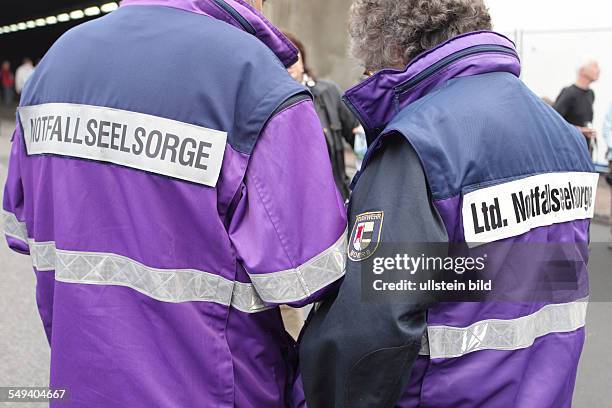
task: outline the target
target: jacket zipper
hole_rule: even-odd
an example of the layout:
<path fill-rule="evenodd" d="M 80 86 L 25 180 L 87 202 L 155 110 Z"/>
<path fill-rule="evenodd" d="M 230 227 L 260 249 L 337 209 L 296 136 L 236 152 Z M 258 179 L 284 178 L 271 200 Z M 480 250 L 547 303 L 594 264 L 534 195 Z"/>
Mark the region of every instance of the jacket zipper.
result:
<path fill-rule="evenodd" d="M 508 47 L 497 45 L 481 45 L 471 47 L 450 55 L 429 67 L 411 79 L 397 86 L 395 90 L 400 94 L 404 93 L 414 87 L 419 83 L 436 73 L 457 61 L 458 60 L 472 55 L 484 53 L 500 53 L 512 56 L 519 60 L 519 58 L 515 51 Z"/>
<path fill-rule="evenodd" d="M 217 4 L 233 17 L 243 28 L 246 31 L 252 35 L 256 35 L 256 31 L 252 24 L 236 10 L 223 0 L 212 0 Z"/>
<path fill-rule="evenodd" d="M 364 122 L 363 121 L 361 116 L 350 100 L 345 96 L 343 94 L 342 99 L 342 100 L 349 109 L 358 120 L 364 129 L 364 130 L 368 130 Z"/>
<path fill-rule="evenodd" d="M 477 54 L 486 53 L 500 53 L 509 55 L 521 61 L 515 51 L 507 47 L 499 45 L 478 45 L 463 50 L 450 55 L 429 67 L 411 79 L 395 87 L 396 94 L 402 94 L 413 88 L 421 82 L 457 61 L 463 58 Z M 344 95 L 342 99 L 364 128 L 367 135 L 371 130 L 365 124 L 360 114 L 349 99 Z"/>
<path fill-rule="evenodd" d="M 429 67 L 411 79 L 395 87 L 396 94 L 401 94 L 406 92 L 413 88 L 421 82 L 457 61 L 463 58 L 477 54 L 486 53 L 500 53 L 510 55 L 520 61 L 520 59 L 516 52 L 510 48 L 499 45 L 477 45 L 452 54 Z M 345 104 L 358 120 L 361 124 L 366 132 L 366 136 L 373 130 L 378 129 L 371 129 L 365 124 L 361 115 L 350 100 L 345 95 L 341 98 Z M 353 190 L 359 178 L 361 171 L 357 172 L 350 185 L 350 190 Z M 368 150 L 363 160 L 363 165 L 365 165 L 371 153 L 370 144 L 368 144 Z"/>

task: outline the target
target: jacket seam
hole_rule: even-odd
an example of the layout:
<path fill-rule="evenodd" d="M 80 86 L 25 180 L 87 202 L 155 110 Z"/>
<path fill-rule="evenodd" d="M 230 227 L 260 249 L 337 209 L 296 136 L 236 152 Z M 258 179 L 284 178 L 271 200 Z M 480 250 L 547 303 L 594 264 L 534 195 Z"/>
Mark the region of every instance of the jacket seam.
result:
<path fill-rule="evenodd" d="M 301 276 L 301 271 L 297 267 L 297 265 L 291 257 L 289 253 L 288 246 L 283 234 L 281 234 L 279 226 L 272 215 L 271 210 L 268 203 L 268 198 L 262 191 L 264 186 L 260 185 L 259 179 L 256 174 L 252 174 L 254 183 L 253 183 L 258 195 L 260 198 L 265 211 L 269 219 L 286 256 L 289 261 L 290 265 L 288 266 L 292 269 L 295 269 L 300 279 L 300 283 L 304 286 L 303 283 L 303 279 Z M 305 292 L 310 295 L 308 288 L 304 288 Z"/>
<path fill-rule="evenodd" d="M 291 91 L 286 91 L 279 103 L 275 103 L 274 109 L 267 113 L 267 117 L 258 128 L 256 136 L 250 152 L 248 151 L 243 151 L 242 149 L 236 148 L 237 151 L 244 154 L 252 154 L 261 135 L 272 118 L 276 117 L 276 110 L 286 101 L 293 96 L 298 94 L 304 91 L 294 87 Z M 247 118 L 245 123 L 249 123 L 252 120 L 254 112 L 262 105 L 264 104 L 277 89 L 273 87 L 263 95 L 245 117 Z M 251 136 L 247 134 L 246 137 Z"/>
<path fill-rule="evenodd" d="M 283 113 L 292 108 L 293 108 L 302 103 L 305 103 L 313 100 L 309 99 L 300 99 L 289 105 L 285 107 L 279 111 L 275 111 L 270 119 L 270 121 L 277 117 L 279 115 Z M 264 130 L 265 132 L 265 128 L 264 126 Z"/>

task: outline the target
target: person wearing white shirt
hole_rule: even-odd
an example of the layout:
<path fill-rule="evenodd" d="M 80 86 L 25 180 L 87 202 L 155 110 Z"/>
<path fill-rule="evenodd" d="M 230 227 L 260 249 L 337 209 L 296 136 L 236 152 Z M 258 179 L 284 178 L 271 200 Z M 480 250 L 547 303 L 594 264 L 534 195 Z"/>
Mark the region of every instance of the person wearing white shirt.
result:
<path fill-rule="evenodd" d="M 33 62 L 30 58 L 25 58 L 22 65 L 17 68 L 16 72 L 15 85 L 15 89 L 18 94 L 21 94 L 24 87 L 27 81 L 34 71 L 34 67 Z"/>

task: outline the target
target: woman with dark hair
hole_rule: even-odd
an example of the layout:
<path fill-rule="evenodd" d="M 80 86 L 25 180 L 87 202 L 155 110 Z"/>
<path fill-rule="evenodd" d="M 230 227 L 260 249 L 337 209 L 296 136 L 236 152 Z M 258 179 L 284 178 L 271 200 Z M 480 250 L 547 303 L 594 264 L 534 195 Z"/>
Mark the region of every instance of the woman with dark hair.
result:
<path fill-rule="evenodd" d="M 314 97 L 315 107 L 324 131 L 336 184 L 345 200 L 349 195 L 349 178 L 346 173 L 344 154 L 344 140 L 353 148 L 355 138 L 354 129 L 359 125 L 356 119 L 342 101 L 341 96 L 341 91 L 337 84 L 330 81 L 317 79 L 308 65 L 306 57 L 306 51 L 303 43 L 292 34 L 285 32 L 285 34 L 299 50 L 299 61 L 288 69 L 292 77 L 310 90 Z"/>

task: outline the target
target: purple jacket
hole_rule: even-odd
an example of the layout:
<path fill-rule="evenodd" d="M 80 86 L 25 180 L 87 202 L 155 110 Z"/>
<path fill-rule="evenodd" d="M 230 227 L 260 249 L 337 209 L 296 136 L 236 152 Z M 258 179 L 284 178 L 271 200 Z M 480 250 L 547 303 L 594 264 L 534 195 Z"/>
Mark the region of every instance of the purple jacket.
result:
<path fill-rule="evenodd" d="M 347 92 L 346 99 L 363 124 L 369 139 L 368 151 L 349 204 L 349 239 L 346 275 L 336 296 L 325 300 L 304 331 L 300 348 L 303 382 L 310 408 L 428 407 L 443 408 L 549 408 L 570 407 L 578 364 L 584 340 L 588 290 L 588 229 L 594 210 L 597 177 L 579 132 L 519 81 L 520 62 L 513 43 L 502 35 L 486 31 L 460 35 L 414 58 L 404 71 L 383 70 Z M 393 259 L 404 254 L 423 262 L 419 265 L 395 266 Z M 449 250 L 456 260 L 443 267 L 435 261 L 448 261 Z M 432 291 L 433 283 L 445 283 L 446 290 Z M 491 286 L 479 290 L 472 285 L 483 282 Z M 385 290 L 383 283 L 394 284 Z"/>
<path fill-rule="evenodd" d="M 346 94 L 371 129 L 381 126 L 380 138 L 369 148 L 375 150 L 387 135 L 400 133 L 413 146 L 423 166 L 433 205 L 443 221 L 450 242 L 476 245 L 469 253 L 489 259 L 482 279 L 490 279 L 493 286 L 482 302 L 440 303 L 427 311 L 427 334 L 420 357 L 413 367 L 408 388 L 398 407 L 570 407 L 578 364 L 584 340 L 588 290 L 588 234 L 598 177 L 576 129 L 568 124 L 519 80 L 520 62 L 512 42 L 501 35 L 491 32 L 475 32 L 456 37 L 414 59 L 404 72 L 382 72 Z"/>
<path fill-rule="evenodd" d="M 277 305 L 301 306 L 317 300 L 343 275 L 346 222 L 344 206 L 335 186 L 322 130 L 309 95 L 289 77 L 284 68 L 295 60 L 295 49 L 269 22 L 242 1 L 130 1 L 124 1 L 119 10 L 67 32 L 50 50 L 25 88 L 12 146 L 2 214 L 7 242 L 12 249 L 31 256 L 37 279 L 36 297 L 51 350 L 50 386 L 68 389 L 69 400 L 51 406 L 124 407 L 285 407 L 302 405 L 301 385 L 296 380 L 294 342 L 284 330 Z"/>

